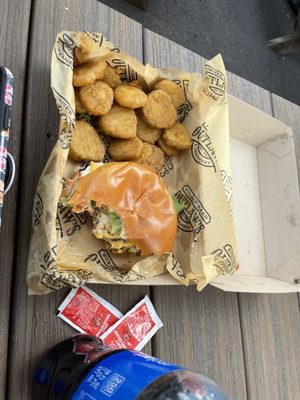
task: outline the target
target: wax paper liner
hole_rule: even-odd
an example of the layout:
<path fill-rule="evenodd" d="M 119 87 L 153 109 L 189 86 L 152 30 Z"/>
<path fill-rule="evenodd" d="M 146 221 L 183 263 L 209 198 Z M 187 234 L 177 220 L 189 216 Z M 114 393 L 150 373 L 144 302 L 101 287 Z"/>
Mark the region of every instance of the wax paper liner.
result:
<path fill-rule="evenodd" d="M 144 66 L 135 59 L 124 53 L 98 33 L 76 32 L 61 32 L 57 37 L 53 50 L 51 68 L 51 85 L 61 118 L 58 139 L 39 180 L 33 207 L 32 234 L 29 253 L 27 280 L 30 294 L 44 294 L 67 285 L 75 287 L 86 282 L 96 283 L 107 282 L 123 284 L 127 282 L 153 277 L 165 273 L 170 274 L 184 285 L 195 283 L 199 291 L 219 274 L 231 274 L 237 269 L 236 246 L 231 210 L 232 181 L 230 172 L 227 82 L 223 61 L 220 55 L 207 62 L 203 76 L 198 73 L 189 73 L 179 69 L 156 69 L 149 65 Z M 80 48 L 86 35 L 93 39 L 93 47 L 89 58 L 99 57 L 118 70 L 123 81 L 139 80 L 145 89 L 151 89 L 156 81 L 164 77 L 172 80 L 184 89 L 185 102 L 178 110 L 178 121 L 182 122 L 192 137 L 192 148 L 174 157 L 166 157 L 164 166 L 160 173 L 169 190 L 186 207 L 178 216 L 177 238 L 172 252 L 161 256 L 139 257 L 127 254 L 117 255 L 107 250 L 104 243 L 91 235 L 91 221 L 86 214 L 75 214 L 58 203 L 64 179 L 71 177 L 79 166 L 67 158 L 75 122 L 75 103 L 72 83 L 74 48 Z M 104 162 L 111 161 L 106 154 Z"/>

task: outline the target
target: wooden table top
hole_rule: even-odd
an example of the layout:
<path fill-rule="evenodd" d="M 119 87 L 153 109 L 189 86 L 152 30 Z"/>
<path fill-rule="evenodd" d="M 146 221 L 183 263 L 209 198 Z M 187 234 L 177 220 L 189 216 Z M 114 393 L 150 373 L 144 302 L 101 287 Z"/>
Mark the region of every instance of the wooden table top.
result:
<path fill-rule="evenodd" d="M 94 0 L 21 0 L 3 0 L 1 10 L 0 51 L 0 64 L 12 69 L 15 78 L 11 136 L 9 148 L 17 163 L 17 176 L 13 187 L 5 199 L 3 222 L 0 241 L 1 277 L 0 304 L 0 399 L 19 400 L 30 400 L 30 382 L 33 367 L 38 355 L 51 345 L 73 334 L 74 330 L 55 316 L 54 312 L 67 293 L 67 289 L 48 295 L 36 297 L 27 295 L 26 268 L 30 232 L 32 200 L 41 171 L 55 143 L 58 130 L 59 115 L 50 89 L 50 62 L 52 47 L 57 33 L 63 30 L 90 30 L 102 33 L 119 47 L 144 63 L 148 62 L 157 67 L 174 66 L 191 71 L 203 70 L 204 58 L 146 29 L 136 22 Z M 232 400 L 294 400 L 299 398 L 300 388 L 300 327 L 299 298 L 297 294 L 266 295 L 226 293 L 209 286 L 200 294 L 192 287 L 164 287 L 95 285 L 91 288 L 125 312 L 146 294 L 150 296 L 164 325 L 144 350 L 148 353 L 193 369 L 216 380 Z M 229 92 L 284 122 L 293 128 L 298 159 L 298 171 L 300 177 L 300 107 L 293 104 L 229 72 Z"/>

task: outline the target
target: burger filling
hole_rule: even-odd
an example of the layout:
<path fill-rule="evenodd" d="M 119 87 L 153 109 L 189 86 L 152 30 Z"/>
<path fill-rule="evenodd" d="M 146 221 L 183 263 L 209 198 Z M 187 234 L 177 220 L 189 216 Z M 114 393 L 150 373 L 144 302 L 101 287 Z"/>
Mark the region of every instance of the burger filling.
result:
<path fill-rule="evenodd" d="M 114 210 L 109 208 L 105 206 L 97 207 L 96 202 L 92 200 L 88 207 L 88 213 L 92 216 L 93 222 L 93 228 L 92 233 L 97 239 L 101 239 L 106 241 L 110 248 L 114 253 L 121 253 L 125 252 L 135 253 L 136 255 L 140 255 L 141 251 L 134 243 L 132 243 L 126 235 L 124 229 L 122 219 Z"/>

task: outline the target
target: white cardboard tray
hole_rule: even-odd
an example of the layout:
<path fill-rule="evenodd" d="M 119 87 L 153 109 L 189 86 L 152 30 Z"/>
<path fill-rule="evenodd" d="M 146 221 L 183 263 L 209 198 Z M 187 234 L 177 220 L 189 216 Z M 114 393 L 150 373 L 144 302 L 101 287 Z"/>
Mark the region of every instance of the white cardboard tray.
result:
<path fill-rule="evenodd" d="M 291 128 L 265 113 L 232 96 L 229 96 L 229 111 L 231 155 L 233 186 L 233 212 L 236 230 L 238 253 L 240 268 L 233 276 L 221 276 L 214 280 L 211 284 L 225 291 L 272 293 L 300 292 L 300 200 L 294 144 Z M 173 285 L 178 284 L 177 280 L 166 274 L 161 276 L 125 284 L 154 285 Z"/>

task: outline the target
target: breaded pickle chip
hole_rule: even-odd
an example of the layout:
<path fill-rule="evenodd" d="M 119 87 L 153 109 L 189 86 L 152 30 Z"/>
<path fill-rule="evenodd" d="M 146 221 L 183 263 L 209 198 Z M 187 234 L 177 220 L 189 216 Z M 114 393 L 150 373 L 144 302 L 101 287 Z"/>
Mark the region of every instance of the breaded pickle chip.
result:
<path fill-rule="evenodd" d="M 137 114 L 137 136 L 143 141 L 148 143 L 153 144 L 159 139 L 162 133 L 162 130 L 157 128 L 152 127 L 146 124 L 141 117 Z"/>
<path fill-rule="evenodd" d="M 111 158 L 116 161 L 127 161 L 134 160 L 140 156 L 142 152 L 143 146 L 142 142 L 139 138 L 135 137 L 131 139 L 125 139 L 116 140 L 111 143 L 108 148 L 108 152 Z"/>
<path fill-rule="evenodd" d="M 146 105 L 141 109 L 143 117 L 146 123 L 154 127 L 162 129 L 163 128 L 169 128 L 175 124 L 177 118 L 176 111 L 173 105 L 171 97 L 163 90 L 158 89 L 153 91 L 148 94 L 148 101 Z"/>
<path fill-rule="evenodd" d="M 141 155 L 137 160 L 136 158 L 136 162 L 140 163 L 146 166 L 152 170 L 157 173 L 163 168 L 164 164 L 164 154 L 160 148 L 154 145 L 147 143 L 143 143 L 143 148 L 141 154 Z"/>
<path fill-rule="evenodd" d="M 104 73 L 103 82 L 107 83 L 112 89 L 121 84 L 121 80 L 119 75 L 116 69 L 109 66 L 107 66 Z"/>
<path fill-rule="evenodd" d="M 192 141 L 190 136 L 188 132 L 182 124 L 176 123 L 170 128 L 165 130 L 163 134 L 163 138 L 166 144 L 169 146 L 177 148 L 179 150 L 184 150 L 190 148 L 192 144 Z"/>
<path fill-rule="evenodd" d="M 88 113 L 97 116 L 101 116 L 107 114 L 110 110 L 112 106 L 114 96 L 113 95 L 113 91 L 110 86 L 103 82 L 98 80 L 93 83 L 82 87 L 79 90 L 79 95 L 82 105 L 87 109 Z"/>
<path fill-rule="evenodd" d="M 79 114 L 85 114 L 89 112 L 83 107 L 83 106 L 80 100 L 79 96 L 79 92 L 78 88 L 74 88 L 75 102 L 75 112 Z"/>
<path fill-rule="evenodd" d="M 122 139 L 127 139 L 131 138 L 136 137 L 137 123 L 137 119 L 134 111 L 116 104 L 114 104 L 109 113 L 101 117 L 97 121 L 97 123 L 102 132 L 110 136 Z"/>
<path fill-rule="evenodd" d="M 161 148 L 165 155 L 172 156 L 177 155 L 179 154 L 179 150 L 174 147 L 168 146 L 165 141 L 163 137 L 160 137 L 159 141 L 158 139 L 158 144 L 160 148 Z"/>
<path fill-rule="evenodd" d="M 88 62 L 79 66 L 75 67 L 73 73 L 73 84 L 75 87 L 79 87 L 94 83 L 96 80 L 100 80 L 103 78 L 106 67 L 106 63 L 103 61 L 97 61 L 93 60 L 95 61 Z"/>
<path fill-rule="evenodd" d="M 167 93 L 168 93 L 172 100 L 173 104 L 176 110 L 177 108 L 185 102 L 185 98 L 183 89 L 175 83 L 167 79 L 163 79 L 155 84 L 154 89 L 159 89 L 163 90 Z"/>
<path fill-rule="evenodd" d="M 90 161 L 100 161 L 104 158 L 105 152 L 105 147 L 103 143 L 95 129 L 88 122 L 82 121 L 77 121 L 75 128 L 73 132 L 71 143 L 69 151 L 69 157 L 74 161 L 80 162 L 85 160 Z"/>
<path fill-rule="evenodd" d="M 124 84 L 116 87 L 114 90 L 115 101 L 124 107 L 130 108 L 132 109 L 144 107 L 147 103 L 147 99 L 148 99 L 147 95 L 140 89 L 136 87 Z"/>

